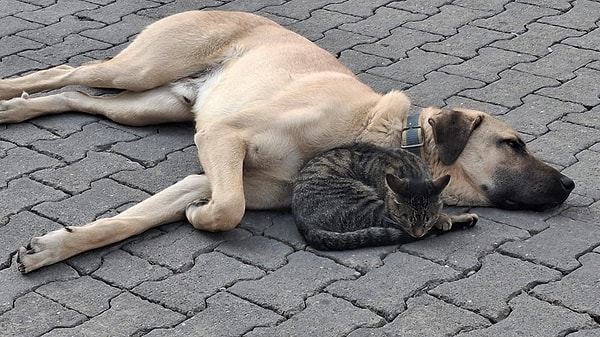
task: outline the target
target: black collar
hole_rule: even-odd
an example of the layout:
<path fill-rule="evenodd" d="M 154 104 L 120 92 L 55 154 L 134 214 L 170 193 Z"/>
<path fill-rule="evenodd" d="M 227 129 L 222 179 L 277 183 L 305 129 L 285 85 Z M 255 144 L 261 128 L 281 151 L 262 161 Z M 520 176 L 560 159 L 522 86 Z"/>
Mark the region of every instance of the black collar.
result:
<path fill-rule="evenodd" d="M 401 135 L 402 139 L 402 143 L 401 148 L 406 150 L 416 155 L 421 159 L 421 150 L 424 144 L 423 130 L 419 123 L 419 114 L 410 114 L 406 119 L 405 125 L 403 127 Z"/>

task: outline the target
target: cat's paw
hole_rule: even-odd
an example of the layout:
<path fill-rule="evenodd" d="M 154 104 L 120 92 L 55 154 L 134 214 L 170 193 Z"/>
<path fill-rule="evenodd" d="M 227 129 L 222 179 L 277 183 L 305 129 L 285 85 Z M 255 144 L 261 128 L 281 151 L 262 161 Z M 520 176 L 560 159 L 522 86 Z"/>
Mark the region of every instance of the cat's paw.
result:
<path fill-rule="evenodd" d="M 452 227 L 453 223 L 452 218 L 445 214 L 441 214 L 435 224 L 435 228 L 445 232 L 445 231 L 449 231 Z"/>

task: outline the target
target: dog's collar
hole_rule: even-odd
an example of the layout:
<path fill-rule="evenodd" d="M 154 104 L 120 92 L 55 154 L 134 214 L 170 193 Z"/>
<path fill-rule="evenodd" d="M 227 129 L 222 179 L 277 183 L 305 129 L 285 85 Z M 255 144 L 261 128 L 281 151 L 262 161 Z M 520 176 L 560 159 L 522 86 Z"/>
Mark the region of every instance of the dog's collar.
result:
<path fill-rule="evenodd" d="M 416 155 L 420 158 L 421 156 L 421 150 L 424 144 L 423 130 L 419 123 L 419 114 L 410 114 L 406 119 L 401 134 L 402 139 L 401 148 L 406 150 Z"/>

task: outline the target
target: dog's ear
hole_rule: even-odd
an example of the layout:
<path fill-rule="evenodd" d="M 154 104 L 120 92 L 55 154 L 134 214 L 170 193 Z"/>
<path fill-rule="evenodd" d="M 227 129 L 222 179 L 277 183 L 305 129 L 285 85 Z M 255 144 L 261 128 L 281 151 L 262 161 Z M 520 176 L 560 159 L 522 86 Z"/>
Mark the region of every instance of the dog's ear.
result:
<path fill-rule="evenodd" d="M 482 116 L 470 116 L 465 113 L 454 110 L 444 110 L 428 119 L 428 123 L 432 126 L 434 139 L 439 157 L 444 165 L 449 165 L 455 162 L 464 149 L 473 130 L 478 127 L 482 120 Z"/>

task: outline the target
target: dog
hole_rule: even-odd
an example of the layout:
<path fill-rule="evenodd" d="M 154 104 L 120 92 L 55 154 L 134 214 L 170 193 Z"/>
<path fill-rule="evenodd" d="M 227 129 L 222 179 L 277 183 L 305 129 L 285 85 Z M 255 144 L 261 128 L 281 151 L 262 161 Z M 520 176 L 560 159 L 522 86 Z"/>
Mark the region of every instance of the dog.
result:
<path fill-rule="evenodd" d="M 575 187 L 573 181 L 534 157 L 514 129 L 484 112 L 462 109 L 425 108 L 408 124 L 410 102 L 402 92 L 394 91 L 381 95 L 362 83 L 332 55 L 304 38 L 265 18 L 250 13 L 209 11 L 189 11 L 166 17 L 150 25 L 125 49 L 109 60 L 73 67 L 62 65 L 20 77 L 0 80 L 0 123 L 17 123 L 41 115 L 75 111 L 104 116 L 116 122 L 133 126 L 172 122 L 195 122 L 196 132 L 194 137 L 204 174 L 192 175 L 111 218 L 100 219 L 83 226 L 69 226 L 32 239 L 28 245 L 18 250 L 17 265 L 24 274 L 85 251 L 117 242 L 159 225 L 186 219 L 197 229 L 208 231 L 227 231 L 237 226 L 247 209 L 263 210 L 289 207 L 293 180 L 297 172 L 309 159 L 331 148 L 356 141 L 372 143 L 380 146 L 417 148 L 435 177 L 448 174 L 453 177 L 443 196 L 446 204 L 542 210 L 560 205 Z M 81 92 L 65 92 L 30 98 L 28 93 L 60 88 L 68 85 L 121 89 L 122 93 L 111 96 L 91 96 Z M 406 144 L 407 138 L 416 138 L 416 144 Z"/>

